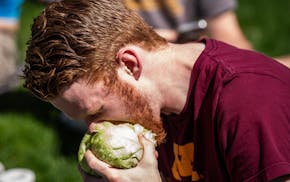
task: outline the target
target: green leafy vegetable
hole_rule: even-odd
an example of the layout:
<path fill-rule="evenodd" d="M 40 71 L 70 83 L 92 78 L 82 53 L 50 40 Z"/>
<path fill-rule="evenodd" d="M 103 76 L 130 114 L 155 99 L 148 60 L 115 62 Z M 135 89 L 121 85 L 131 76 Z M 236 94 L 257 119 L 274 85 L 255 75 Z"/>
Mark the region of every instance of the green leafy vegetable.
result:
<path fill-rule="evenodd" d="M 131 168 L 136 166 L 141 159 L 143 155 L 143 149 L 138 139 L 138 135 L 141 134 L 146 138 L 151 141 L 156 145 L 155 134 L 138 124 L 131 124 L 127 123 L 117 124 L 113 124 L 110 122 L 104 121 L 106 122 L 97 123 L 92 134 L 85 134 L 81 142 L 79 149 L 78 158 L 81 168 L 86 172 L 92 175 L 98 176 L 87 164 L 84 158 L 84 154 L 89 148 L 97 158 L 111 165 L 112 167 L 126 169 Z"/>

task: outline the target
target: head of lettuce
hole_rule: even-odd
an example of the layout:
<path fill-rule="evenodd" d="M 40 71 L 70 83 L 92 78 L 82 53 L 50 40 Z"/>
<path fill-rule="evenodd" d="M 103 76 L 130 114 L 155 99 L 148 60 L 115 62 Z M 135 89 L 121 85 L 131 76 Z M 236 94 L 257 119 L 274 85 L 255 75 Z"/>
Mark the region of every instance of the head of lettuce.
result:
<path fill-rule="evenodd" d="M 97 123 L 95 127 L 93 132 L 90 134 L 87 133 L 83 138 L 80 145 L 78 155 L 78 159 L 81 167 L 86 173 L 97 176 L 97 174 L 88 166 L 84 157 L 85 152 L 89 149 L 99 159 L 111 165 L 112 167 L 126 169 L 131 168 L 136 166 L 141 159 L 143 155 L 143 149 L 138 139 L 138 135 L 143 135 L 147 139 L 151 141 L 156 145 L 155 134 L 138 124 L 128 124 L 130 123 L 115 124 L 105 121 L 106 122 Z"/>

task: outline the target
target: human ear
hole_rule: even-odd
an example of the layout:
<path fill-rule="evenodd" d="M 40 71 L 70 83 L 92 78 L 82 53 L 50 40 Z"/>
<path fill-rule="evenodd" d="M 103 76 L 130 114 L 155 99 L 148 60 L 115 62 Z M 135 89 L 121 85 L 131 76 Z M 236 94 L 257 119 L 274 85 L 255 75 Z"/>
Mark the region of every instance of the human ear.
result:
<path fill-rule="evenodd" d="M 139 79 L 142 71 L 142 64 L 141 64 L 139 56 L 137 52 L 134 48 L 130 48 L 126 47 L 120 50 L 117 55 L 117 60 L 122 69 L 126 69 L 125 70 L 128 74 L 132 76 L 137 80 Z"/>

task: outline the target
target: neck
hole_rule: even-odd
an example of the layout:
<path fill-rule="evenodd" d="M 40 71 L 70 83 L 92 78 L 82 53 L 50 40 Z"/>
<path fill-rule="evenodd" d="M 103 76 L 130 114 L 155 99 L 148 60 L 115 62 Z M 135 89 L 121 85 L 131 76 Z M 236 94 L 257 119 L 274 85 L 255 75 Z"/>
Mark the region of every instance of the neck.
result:
<path fill-rule="evenodd" d="M 170 44 L 165 50 L 161 50 L 160 59 L 162 62 L 160 66 L 162 66 L 162 73 L 155 74 L 155 76 L 159 76 L 161 79 L 155 79 L 160 81 L 157 85 L 160 94 L 161 100 L 161 112 L 165 114 L 179 114 L 182 110 L 186 102 L 192 70 L 195 63 L 205 46 L 203 44 L 195 43 L 190 43 L 186 44 Z"/>

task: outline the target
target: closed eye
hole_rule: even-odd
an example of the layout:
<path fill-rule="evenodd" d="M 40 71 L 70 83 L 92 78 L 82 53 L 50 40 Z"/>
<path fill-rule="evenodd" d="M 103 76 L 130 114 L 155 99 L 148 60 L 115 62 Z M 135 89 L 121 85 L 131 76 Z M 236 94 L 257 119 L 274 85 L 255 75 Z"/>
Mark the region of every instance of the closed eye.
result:
<path fill-rule="evenodd" d="M 98 110 L 98 111 L 95 112 L 95 113 L 87 115 L 86 120 L 86 121 L 91 122 L 97 121 L 101 116 L 104 112 L 104 109 L 102 105 Z"/>

